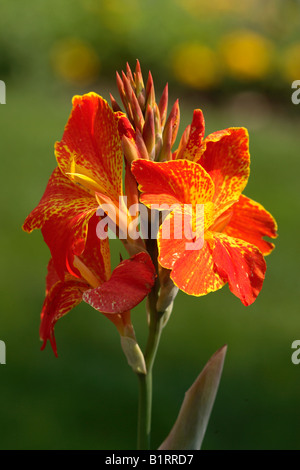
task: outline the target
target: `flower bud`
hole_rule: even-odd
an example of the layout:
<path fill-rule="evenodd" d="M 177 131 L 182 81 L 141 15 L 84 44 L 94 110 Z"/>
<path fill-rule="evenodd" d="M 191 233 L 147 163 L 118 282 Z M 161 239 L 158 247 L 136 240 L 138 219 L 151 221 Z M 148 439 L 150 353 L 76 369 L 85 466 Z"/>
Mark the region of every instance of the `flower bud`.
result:
<path fill-rule="evenodd" d="M 154 117 L 153 110 L 148 104 L 146 112 L 145 121 L 145 122 L 143 130 L 143 137 L 150 159 L 154 159 L 154 155 L 152 155 L 153 150 L 154 152 L 155 142 L 155 132 Z"/>
<path fill-rule="evenodd" d="M 144 356 L 136 340 L 132 325 L 128 325 L 125 329 L 124 334 L 120 336 L 121 341 L 121 345 L 124 353 L 129 364 L 135 373 L 142 374 L 146 374 L 147 372 Z"/>
<path fill-rule="evenodd" d="M 145 109 L 146 97 L 146 93 L 142 75 L 140 64 L 138 60 L 136 66 L 135 75 L 136 95 L 142 111 L 143 113 Z"/>
<path fill-rule="evenodd" d="M 160 289 L 159 296 L 157 301 L 156 308 L 158 312 L 166 312 L 169 307 L 172 306 L 174 300 L 179 290 L 170 277 L 170 270 L 163 268 L 161 268 L 159 275 L 160 285 Z"/>
<path fill-rule="evenodd" d="M 110 94 L 111 104 L 111 106 L 114 112 L 122 112 L 121 108 L 116 101 L 112 95 L 113 94 Z"/>
<path fill-rule="evenodd" d="M 160 114 L 160 115 L 161 126 L 163 129 L 166 121 L 168 104 L 168 84 L 166 84 L 166 85 L 163 92 L 158 106 Z"/>
<path fill-rule="evenodd" d="M 168 131 L 168 127 L 172 124 L 172 133 L 171 148 L 175 142 L 177 136 L 178 128 L 179 128 L 180 116 L 179 102 L 180 101 L 176 100 L 173 106 L 165 126 L 163 134 L 163 139 L 165 139 L 165 135 Z"/>
<path fill-rule="evenodd" d="M 138 149 L 139 155 L 139 157 L 145 159 L 149 160 L 149 155 L 142 135 L 138 129 L 136 132 L 136 145 Z"/>
<path fill-rule="evenodd" d="M 131 164 L 131 162 L 138 159 L 139 157 L 137 148 L 134 142 L 130 139 L 124 135 L 123 134 L 122 141 L 122 149 L 125 157 L 128 163 Z"/>
<path fill-rule="evenodd" d="M 151 73 L 149 70 L 149 73 L 146 88 L 146 106 L 150 105 L 148 106 L 154 107 L 155 103 L 155 94 L 153 78 Z"/>

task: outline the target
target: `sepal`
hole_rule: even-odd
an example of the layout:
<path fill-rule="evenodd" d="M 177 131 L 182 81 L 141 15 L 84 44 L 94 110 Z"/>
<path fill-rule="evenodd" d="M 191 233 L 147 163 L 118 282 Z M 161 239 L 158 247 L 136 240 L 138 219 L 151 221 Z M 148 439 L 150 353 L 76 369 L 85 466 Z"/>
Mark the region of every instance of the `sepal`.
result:
<path fill-rule="evenodd" d="M 225 357 L 227 349 L 227 345 L 225 345 L 214 354 L 210 359 L 194 383 L 186 393 L 177 419 L 170 433 L 158 449 L 160 450 L 200 450 L 213 406 L 217 392 L 222 372 Z"/>

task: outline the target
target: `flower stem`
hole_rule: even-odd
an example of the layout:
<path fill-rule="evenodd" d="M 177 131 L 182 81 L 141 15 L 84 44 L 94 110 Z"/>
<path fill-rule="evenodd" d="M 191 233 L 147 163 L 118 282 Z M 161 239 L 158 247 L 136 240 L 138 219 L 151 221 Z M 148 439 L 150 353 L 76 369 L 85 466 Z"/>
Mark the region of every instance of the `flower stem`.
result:
<path fill-rule="evenodd" d="M 155 305 L 156 305 L 157 293 L 155 287 L 149 296 L 149 317 L 150 322 L 149 327 L 149 334 L 145 354 L 145 360 L 147 372 L 146 374 L 138 374 L 139 382 L 139 397 L 138 420 L 138 439 L 137 446 L 138 450 L 143 449 L 147 451 L 150 447 L 151 417 L 152 405 L 152 371 L 155 358 L 158 347 L 162 329 L 162 319 L 163 315 L 159 312 L 157 312 Z"/>
<path fill-rule="evenodd" d="M 147 374 L 138 374 L 139 384 L 139 395 L 138 418 L 138 430 L 137 449 L 139 450 L 143 449 L 147 451 L 150 447 L 151 419 L 152 405 L 152 371 L 160 339 L 163 323 L 163 313 L 157 311 L 156 307 L 159 289 L 159 282 L 157 278 L 154 286 L 148 297 L 149 331 L 148 339 L 144 355 L 145 359 Z M 151 240 L 149 240 L 148 250 L 153 260 L 157 261 L 157 244 L 151 246 Z"/>
<path fill-rule="evenodd" d="M 148 450 L 150 447 L 151 418 L 152 391 L 152 371 L 145 374 L 138 374 L 139 384 L 139 396 L 138 419 L 138 427 L 137 450 Z"/>
<path fill-rule="evenodd" d="M 138 451 L 142 449 L 146 450 L 150 448 L 151 419 L 152 405 L 152 371 L 154 362 L 160 339 L 162 327 L 162 315 L 155 312 L 156 316 L 150 314 L 150 318 L 149 335 L 145 354 L 145 358 L 147 373 L 145 374 L 138 374 L 139 382 L 139 397 L 138 420 L 138 441 L 137 445 Z"/>

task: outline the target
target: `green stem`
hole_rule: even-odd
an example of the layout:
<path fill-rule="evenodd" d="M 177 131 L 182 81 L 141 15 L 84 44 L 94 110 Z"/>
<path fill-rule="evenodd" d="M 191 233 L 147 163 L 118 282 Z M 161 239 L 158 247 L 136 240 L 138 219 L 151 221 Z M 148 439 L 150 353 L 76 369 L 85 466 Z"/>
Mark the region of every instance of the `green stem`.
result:
<path fill-rule="evenodd" d="M 154 362 L 160 339 L 162 327 L 162 316 L 156 312 L 155 316 L 150 314 L 150 319 L 149 336 L 146 348 L 145 357 L 146 366 L 147 370 L 147 374 L 138 374 L 139 382 L 139 397 L 138 420 L 138 442 L 137 446 L 138 450 L 145 449 L 149 449 L 150 445 L 151 422 L 152 402 L 152 371 Z"/>
<path fill-rule="evenodd" d="M 163 315 L 161 312 L 157 312 L 156 305 L 158 297 L 159 287 L 159 282 L 157 278 L 155 284 L 148 297 L 149 315 L 149 334 L 144 356 L 146 365 L 147 373 L 146 374 L 138 374 L 139 384 L 139 396 L 138 419 L 138 435 L 137 446 L 138 450 L 142 449 L 147 450 L 150 448 L 151 419 L 152 405 L 152 371 L 160 339 L 162 328 L 162 319 Z M 148 250 L 153 260 L 157 265 L 157 245 L 153 243 L 150 239 L 148 242 Z"/>
<path fill-rule="evenodd" d="M 152 388 L 152 370 L 149 374 L 149 371 L 146 375 L 138 374 L 139 384 L 139 396 L 138 419 L 138 427 L 137 450 L 148 450 L 150 447 L 151 419 Z"/>

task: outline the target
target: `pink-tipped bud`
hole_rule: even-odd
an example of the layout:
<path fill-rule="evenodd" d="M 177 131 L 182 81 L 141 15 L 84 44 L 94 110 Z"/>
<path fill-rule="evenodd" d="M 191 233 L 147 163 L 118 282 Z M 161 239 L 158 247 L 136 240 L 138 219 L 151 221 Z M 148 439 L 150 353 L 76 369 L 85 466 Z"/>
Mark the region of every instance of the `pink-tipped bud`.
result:
<path fill-rule="evenodd" d="M 114 112 L 117 112 L 122 111 L 121 108 L 116 101 L 112 95 L 113 94 L 110 94 L 111 104 L 111 106 Z"/>
<path fill-rule="evenodd" d="M 143 137 L 150 159 L 154 159 L 155 141 L 155 131 L 154 116 L 153 109 L 149 106 L 147 106 L 146 114 L 145 118 L 145 122 L 143 130 Z"/>
<path fill-rule="evenodd" d="M 165 124 L 167 115 L 168 101 L 168 83 L 167 83 L 162 94 L 160 101 L 158 106 L 160 114 L 161 127 L 163 128 Z"/>
<path fill-rule="evenodd" d="M 122 141 L 122 149 L 125 157 L 128 163 L 131 164 L 131 162 L 138 159 L 139 157 L 138 150 L 136 144 L 129 138 L 124 135 L 123 134 Z"/>
<path fill-rule="evenodd" d="M 123 71 L 122 72 L 122 79 L 125 92 L 126 97 L 129 102 L 131 98 L 132 91 L 134 91 L 131 85 L 130 81 L 127 77 Z"/>
<path fill-rule="evenodd" d="M 160 136 L 162 135 L 162 131 L 160 115 L 159 109 L 157 104 L 155 103 L 153 111 L 154 111 L 154 115 L 155 131 L 156 136 Z"/>
<path fill-rule="evenodd" d="M 149 70 L 148 81 L 147 79 L 146 90 L 146 106 L 150 105 L 148 106 L 154 107 L 155 103 L 155 92 L 153 78 L 151 73 Z"/>
<path fill-rule="evenodd" d="M 146 97 L 146 93 L 143 78 L 139 61 L 137 60 L 136 68 L 134 76 L 135 78 L 136 91 L 136 95 L 142 111 L 146 110 L 145 109 Z"/>
<path fill-rule="evenodd" d="M 135 89 L 135 83 L 132 73 L 131 69 L 127 61 L 126 66 L 126 74 L 129 81 L 133 89 Z"/>
<path fill-rule="evenodd" d="M 163 134 L 163 140 L 165 139 L 165 135 L 170 131 L 168 129 L 171 125 L 172 129 L 172 136 L 171 147 L 172 147 L 176 139 L 180 121 L 180 117 L 179 100 L 176 100 L 176 101 L 173 106 L 165 126 Z"/>
<path fill-rule="evenodd" d="M 116 76 L 117 85 L 120 95 L 121 99 L 126 111 L 127 115 L 129 119 L 132 123 L 134 122 L 132 110 L 131 105 L 127 96 L 124 84 L 124 79 L 123 81 L 117 71 Z M 128 88 L 127 84 L 129 83 L 126 77 L 124 73 L 122 71 L 122 74 L 125 78 L 127 80 L 125 80 L 127 88 Z M 131 88 L 130 83 L 129 86 Z"/>
<path fill-rule="evenodd" d="M 159 161 L 168 161 L 172 160 L 172 153 L 171 149 L 172 147 L 173 127 L 173 120 L 171 120 L 166 127 L 164 133 L 163 137 L 163 141 L 161 151 L 159 157 Z"/>
<path fill-rule="evenodd" d="M 155 135 L 155 159 L 157 159 L 160 153 L 162 146 L 162 132 L 160 114 L 158 107 L 158 106 L 155 102 L 154 111 L 154 115 Z"/>
<path fill-rule="evenodd" d="M 124 84 L 120 76 L 117 71 L 116 75 L 116 79 L 117 85 L 121 99 L 126 111 L 127 115 L 131 122 L 133 122 L 133 116 L 130 104 L 126 95 Z"/>
<path fill-rule="evenodd" d="M 149 155 L 147 149 L 147 148 L 143 139 L 143 137 L 139 130 L 137 130 L 136 133 L 136 144 L 138 151 L 140 159 L 141 158 L 149 160 Z"/>
<path fill-rule="evenodd" d="M 125 92 L 123 83 L 121 78 L 118 72 L 116 72 L 116 81 L 120 96 L 122 100 L 122 102 L 125 96 Z"/>
<path fill-rule="evenodd" d="M 131 105 L 132 109 L 135 128 L 140 130 L 142 133 L 142 130 L 144 126 L 144 117 L 138 101 L 136 96 L 132 90 L 131 99 Z"/>
<path fill-rule="evenodd" d="M 190 133 L 191 125 L 188 125 L 182 135 L 176 154 L 176 159 L 182 159 L 186 148 Z"/>

